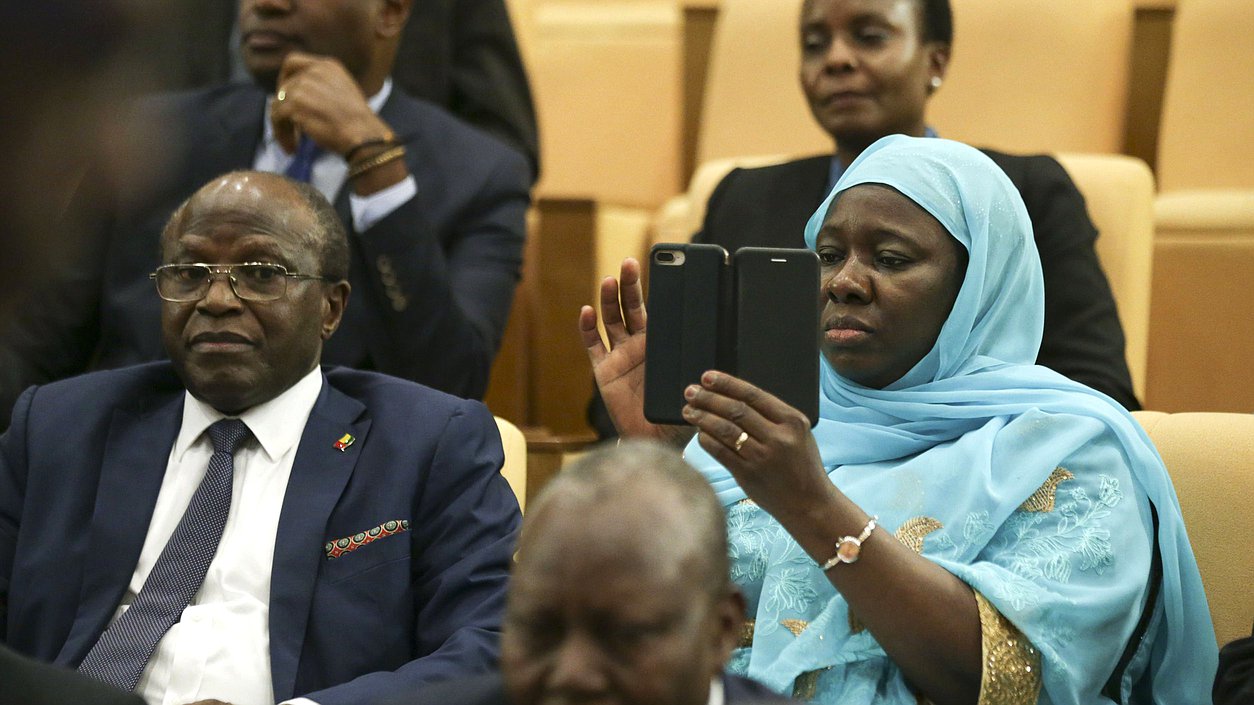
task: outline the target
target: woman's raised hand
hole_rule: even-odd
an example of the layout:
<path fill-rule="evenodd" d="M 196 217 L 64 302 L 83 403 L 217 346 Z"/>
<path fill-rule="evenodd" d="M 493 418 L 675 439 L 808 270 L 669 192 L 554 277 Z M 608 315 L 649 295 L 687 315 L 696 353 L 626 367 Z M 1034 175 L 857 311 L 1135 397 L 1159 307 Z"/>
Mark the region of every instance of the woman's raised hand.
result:
<path fill-rule="evenodd" d="M 579 316 L 579 331 L 593 368 L 594 378 L 615 427 L 622 437 L 647 437 L 682 445 L 691 437 L 692 431 L 688 427 L 653 424 L 644 418 L 644 376 L 646 329 L 647 316 L 640 277 L 641 265 L 635 258 L 626 258 L 621 265 L 620 278 L 606 277 L 601 284 L 601 316 L 608 340 L 608 350 L 597 328 L 597 314 L 592 306 L 582 306 Z"/>
<path fill-rule="evenodd" d="M 702 375 L 699 385 L 691 385 L 684 391 L 687 402 L 683 412 L 687 421 L 697 427 L 701 446 L 730 471 L 746 494 L 789 529 L 793 518 L 799 519 L 812 510 L 824 507 L 838 491 L 827 477 L 807 417 L 775 396 L 743 380 L 722 372 L 708 371 Z"/>

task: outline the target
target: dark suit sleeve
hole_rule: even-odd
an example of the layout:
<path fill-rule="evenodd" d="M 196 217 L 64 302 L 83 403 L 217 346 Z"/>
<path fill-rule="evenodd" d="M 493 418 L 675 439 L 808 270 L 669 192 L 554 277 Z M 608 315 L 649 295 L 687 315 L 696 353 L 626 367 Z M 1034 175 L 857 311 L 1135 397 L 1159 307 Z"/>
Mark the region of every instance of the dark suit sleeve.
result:
<path fill-rule="evenodd" d="M 503 459 L 497 426 L 485 406 L 476 402 L 464 402 L 443 429 L 427 483 L 420 489 L 413 512 L 415 537 L 413 578 L 416 610 L 413 650 L 421 656 L 394 671 L 366 674 L 347 683 L 304 695 L 322 705 L 350 705 L 367 702 L 385 702 L 412 692 L 423 684 L 488 672 L 496 665 L 508 575 L 520 514 L 514 494 L 499 472 Z"/>
<path fill-rule="evenodd" d="M 1031 219 L 1042 263 L 1045 294 L 1045 319 L 1043 340 L 1037 363 L 1105 393 L 1130 410 L 1141 408 L 1134 394 L 1125 356 L 1125 340 L 1109 284 L 1097 258 L 1095 244 L 1098 233 L 1088 216 L 1083 197 L 1061 165 L 1054 158 L 1040 156 L 1021 161 L 1025 166 L 1020 175 L 1013 175 L 1014 169 L 1007 169 L 1021 192 Z"/>
<path fill-rule="evenodd" d="M 34 392 L 33 388 L 21 396 L 14 410 L 13 425 L 0 436 L 0 643 L 8 643 L 8 600 L 12 581 L 18 534 L 24 502 L 26 479 L 25 416 Z"/>
<path fill-rule="evenodd" d="M 522 152 L 527 157 L 533 180 L 539 173 L 538 129 L 529 84 L 504 0 L 457 0 L 454 4 L 453 38 L 452 91 L 448 104 L 454 113 L 471 123 L 501 138 Z"/>
<path fill-rule="evenodd" d="M 448 226 L 452 230 L 441 239 L 427 215 L 437 194 L 425 193 L 420 185 L 418 194 L 357 237 L 368 273 L 368 292 L 362 292 L 381 325 L 382 336 L 371 335 L 370 355 L 376 369 L 466 398 L 481 398 L 486 391 L 490 369 L 506 325 L 521 268 L 525 231 L 525 215 L 529 202 L 526 167 L 519 154 L 499 148 L 497 165 Z"/>

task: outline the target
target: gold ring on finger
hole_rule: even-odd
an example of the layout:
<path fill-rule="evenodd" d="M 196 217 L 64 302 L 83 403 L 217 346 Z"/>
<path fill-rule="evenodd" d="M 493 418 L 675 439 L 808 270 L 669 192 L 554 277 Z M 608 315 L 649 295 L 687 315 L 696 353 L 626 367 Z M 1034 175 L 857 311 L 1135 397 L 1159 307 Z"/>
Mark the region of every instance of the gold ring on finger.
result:
<path fill-rule="evenodd" d="M 736 440 L 734 444 L 734 448 L 735 452 L 739 453 L 746 442 L 749 438 L 747 431 L 742 431 L 738 438 Z"/>

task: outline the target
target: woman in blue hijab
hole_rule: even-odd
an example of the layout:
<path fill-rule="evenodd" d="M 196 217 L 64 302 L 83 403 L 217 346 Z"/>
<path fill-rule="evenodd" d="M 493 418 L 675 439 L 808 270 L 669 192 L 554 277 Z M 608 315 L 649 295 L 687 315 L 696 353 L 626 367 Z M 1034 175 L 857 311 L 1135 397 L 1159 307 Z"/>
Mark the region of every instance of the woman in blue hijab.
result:
<path fill-rule="evenodd" d="M 707 476 L 727 508 L 734 580 L 747 595 L 750 622 L 730 668 L 803 699 L 827 703 L 1207 703 L 1217 652 L 1203 589 L 1171 484 L 1160 458 L 1138 424 L 1112 399 L 1034 364 L 1043 326 L 1042 276 L 1027 214 L 1014 186 L 987 156 L 951 141 L 892 136 L 877 141 L 853 162 L 807 225 L 806 240 L 822 260 L 823 342 L 821 420 L 812 432 L 803 414 L 741 380 L 712 370 L 687 390 L 686 418 L 700 431 L 685 454 Z M 634 281 L 624 281 L 624 323 L 615 310 L 607 315 L 612 353 L 590 340 L 587 309 L 581 323 L 593 362 L 625 371 L 613 381 L 627 380 L 643 346 L 643 315 Z M 657 435 L 668 433 L 640 424 L 612 390 L 605 395 L 620 427 Z"/>

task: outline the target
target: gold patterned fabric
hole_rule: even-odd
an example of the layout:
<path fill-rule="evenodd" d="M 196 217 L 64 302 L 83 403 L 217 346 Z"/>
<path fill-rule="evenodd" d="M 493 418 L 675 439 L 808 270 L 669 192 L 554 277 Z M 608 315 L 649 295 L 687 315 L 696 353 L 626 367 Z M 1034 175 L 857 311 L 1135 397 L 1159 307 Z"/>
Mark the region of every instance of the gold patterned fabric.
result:
<path fill-rule="evenodd" d="M 1027 638 L 976 590 L 982 637 L 982 676 L 978 705 L 1029 705 L 1037 702 L 1042 685 L 1040 659 L 1040 654 Z"/>
<path fill-rule="evenodd" d="M 899 541 L 917 554 L 921 554 L 923 546 L 923 540 L 929 534 L 943 528 L 943 524 L 935 518 L 924 516 L 912 518 L 901 524 L 894 534 Z"/>
<path fill-rule="evenodd" d="M 1049 512 L 1054 510 L 1055 506 L 1057 488 L 1064 481 L 1074 479 L 1074 475 L 1066 469 L 1060 466 L 1054 469 L 1050 476 L 1041 487 L 1036 490 L 1031 496 L 1020 505 L 1020 510 L 1027 512 Z"/>

